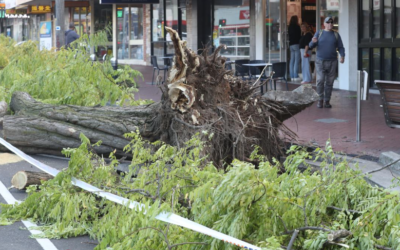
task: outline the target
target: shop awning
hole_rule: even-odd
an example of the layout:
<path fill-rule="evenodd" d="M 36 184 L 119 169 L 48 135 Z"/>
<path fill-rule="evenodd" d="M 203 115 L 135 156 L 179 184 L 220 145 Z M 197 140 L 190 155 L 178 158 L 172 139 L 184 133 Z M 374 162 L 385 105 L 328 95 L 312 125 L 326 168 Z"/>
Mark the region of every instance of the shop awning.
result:
<path fill-rule="evenodd" d="M 158 4 L 158 3 L 163 0 L 100 0 L 100 4 Z"/>

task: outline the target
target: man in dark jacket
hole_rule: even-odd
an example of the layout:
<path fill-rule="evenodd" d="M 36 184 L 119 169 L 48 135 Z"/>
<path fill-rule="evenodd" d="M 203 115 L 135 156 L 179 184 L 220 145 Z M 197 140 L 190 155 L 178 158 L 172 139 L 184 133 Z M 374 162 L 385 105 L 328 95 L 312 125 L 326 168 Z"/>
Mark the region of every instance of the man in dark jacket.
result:
<path fill-rule="evenodd" d="M 316 33 L 309 44 L 309 47 L 312 48 L 317 47 L 316 60 L 315 64 L 316 68 L 317 76 L 317 92 L 320 98 L 317 104 L 317 108 L 331 108 L 330 100 L 332 92 L 334 81 L 336 77 L 336 70 L 338 66 L 338 58 L 337 51 L 339 51 L 340 57 L 340 63 L 344 63 L 345 53 L 345 49 L 341 37 L 337 32 L 333 30 L 333 18 L 329 16 L 325 18 L 324 23 L 325 29 L 317 32 Z"/>
<path fill-rule="evenodd" d="M 75 26 L 72 22 L 69 26 L 69 30 L 65 32 L 66 46 L 66 48 L 70 47 L 70 43 L 71 43 L 76 40 L 80 38 L 80 36 L 76 33 L 75 29 Z"/>

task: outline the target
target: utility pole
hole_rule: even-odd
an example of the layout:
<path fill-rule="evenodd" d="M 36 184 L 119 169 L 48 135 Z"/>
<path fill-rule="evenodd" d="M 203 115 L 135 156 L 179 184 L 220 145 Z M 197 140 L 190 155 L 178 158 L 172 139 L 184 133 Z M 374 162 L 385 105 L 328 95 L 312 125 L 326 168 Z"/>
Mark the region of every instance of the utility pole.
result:
<path fill-rule="evenodd" d="M 65 17 L 64 13 L 65 7 L 65 1 L 63 0 L 55 0 L 55 5 L 56 11 L 55 9 L 56 19 L 56 46 L 58 50 L 63 46 L 65 45 Z"/>

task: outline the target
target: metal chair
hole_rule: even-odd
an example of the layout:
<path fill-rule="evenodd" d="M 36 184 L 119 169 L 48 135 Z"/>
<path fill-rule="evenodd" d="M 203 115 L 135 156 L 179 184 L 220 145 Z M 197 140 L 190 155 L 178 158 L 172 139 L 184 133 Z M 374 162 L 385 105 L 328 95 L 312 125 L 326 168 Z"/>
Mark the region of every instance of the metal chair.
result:
<path fill-rule="evenodd" d="M 271 78 L 270 82 L 271 90 L 272 88 L 272 80 L 274 83 L 274 88 L 276 91 L 276 80 L 285 80 L 286 84 L 286 89 L 289 90 L 288 87 L 288 85 L 286 77 L 286 62 L 275 62 L 277 63 L 272 63 L 272 71 L 274 71 L 273 77 Z"/>
<path fill-rule="evenodd" d="M 154 78 L 155 70 L 159 70 L 158 71 L 157 75 L 159 75 L 160 70 L 163 71 L 164 71 L 164 78 L 163 83 L 166 79 L 166 72 L 167 72 L 169 68 L 168 66 L 164 66 L 163 68 L 160 68 L 157 61 L 157 57 L 155 56 L 151 56 L 151 62 L 153 66 L 153 70 L 152 83 L 153 86 L 154 82 Z"/>
<path fill-rule="evenodd" d="M 230 58 L 226 58 L 225 67 L 226 70 L 232 70 L 231 59 Z"/>
<path fill-rule="evenodd" d="M 241 60 L 235 60 L 235 76 L 241 76 L 243 80 L 244 79 L 248 77 L 249 77 L 249 67 L 247 66 L 243 66 L 243 64 L 248 64 L 250 60 L 244 59 Z"/>

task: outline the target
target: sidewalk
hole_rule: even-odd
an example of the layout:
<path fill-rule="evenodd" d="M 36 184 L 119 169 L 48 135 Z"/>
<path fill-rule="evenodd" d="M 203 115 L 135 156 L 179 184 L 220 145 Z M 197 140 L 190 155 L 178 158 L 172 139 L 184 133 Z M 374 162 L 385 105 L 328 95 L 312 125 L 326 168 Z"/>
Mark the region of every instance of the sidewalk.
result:
<path fill-rule="evenodd" d="M 315 103 L 310 107 L 283 123 L 298 135 L 298 144 L 316 147 L 324 147 L 327 140 L 330 139 L 335 152 L 343 153 L 348 155 L 360 157 L 367 159 L 377 160 L 381 153 L 387 151 L 393 151 L 400 154 L 400 129 L 392 129 L 386 126 L 384 116 L 379 94 L 370 94 L 369 101 L 362 101 L 361 130 L 361 142 L 356 142 L 356 93 L 351 91 L 338 90 L 334 90 L 332 96 L 331 103 L 333 107 L 330 109 L 318 109 Z M 145 84 L 151 82 L 153 68 L 150 66 L 135 66 L 133 68 L 140 71 L 144 76 L 144 81 L 139 80 L 139 92 L 136 96 L 143 99 L 152 99 L 158 102 L 161 98 L 161 90 L 155 85 Z M 290 91 L 296 88 L 301 84 L 289 83 Z M 284 89 L 284 84 L 277 83 L 277 89 Z"/>

